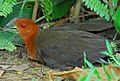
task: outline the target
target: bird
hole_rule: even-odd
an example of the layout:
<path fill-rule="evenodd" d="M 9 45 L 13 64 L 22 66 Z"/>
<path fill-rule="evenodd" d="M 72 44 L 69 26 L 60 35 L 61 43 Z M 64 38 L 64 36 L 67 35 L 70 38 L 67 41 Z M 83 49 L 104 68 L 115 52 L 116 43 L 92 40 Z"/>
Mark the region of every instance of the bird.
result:
<path fill-rule="evenodd" d="M 15 20 L 14 23 L 15 24 L 17 28 L 16 29 L 20 36 L 24 42 L 25 45 L 27 49 L 27 55 L 30 59 L 38 61 L 40 63 L 53 69 L 68 70 L 68 67 L 77 67 L 75 66 L 82 67 L 84 64 L 84 53 L 86 53 L 87 60 L 92 63 L 95 63 L 100 61 L 100 58 L 103 58 L 107 56 L 99 53 L 102 51 L 104 51 L 106 50 L 105 39 L 104 37 L 91 33 L 80 30 L 68 30 L 64 31 L 51 29 L 40 29 L 31 19 L 25 18 L 19 18 Z"/>

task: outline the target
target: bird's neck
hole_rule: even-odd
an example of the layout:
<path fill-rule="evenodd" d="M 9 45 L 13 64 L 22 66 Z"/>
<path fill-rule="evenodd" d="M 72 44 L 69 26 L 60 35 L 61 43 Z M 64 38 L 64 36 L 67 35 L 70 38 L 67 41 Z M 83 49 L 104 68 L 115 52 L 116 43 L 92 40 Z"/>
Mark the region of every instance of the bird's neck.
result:
<path fill-rule="evenodd" d="M 36 56 L 37 51 L 34 39 L 30 39 L 26 41 L 24 41 L 24 42 L 27 48 L 27 52 L 28 56 L 29 57 L 34 60 L 38 60 L 35 58 L 37 58 L 37 54 Z"/>
<path fill-rule="evenodd" d="M 37 34 L 37 30 L 35 33 L 31 35 L 26 37 L 22 37 L 23 40 L 27 48 L 27 53 L 30 58 L 34 60 L 37 60 L 37 50 L 36 46 L 35 41 Z"/>

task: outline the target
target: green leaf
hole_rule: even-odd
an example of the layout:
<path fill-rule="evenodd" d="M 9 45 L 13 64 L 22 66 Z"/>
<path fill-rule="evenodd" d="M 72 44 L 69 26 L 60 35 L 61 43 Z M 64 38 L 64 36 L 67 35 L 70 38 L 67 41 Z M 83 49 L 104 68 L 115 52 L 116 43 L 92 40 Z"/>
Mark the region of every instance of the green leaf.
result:
<path fill-rule="evenodd" d="M 119 78 L 118 77 L 113 69 L 111 69 L 112 76 L 113 76 L 116 81 L 118 81 Z"/>
<path fill-rule="evenodd" d="M 113 53 L 113 51 L 110 43 L 106 38 L 106 43 L 107 49 L 109 54 L 112 55 Z"/>
<path fill-rule="evenodd" d="M 120 54 L 117 54 L 116 57 L 117 60 L 120 64 Z"/>
<path fill-rule="evenodd" d="M 40 3 L 42 4 L 40 4 L 42 8 L 42 10 L 47 21 L 49 22 L 52 18 L 51 13 L 52 15 L 52 9 L 53 5 L 52 0 L 41 0 Z"/>
<path fill-rule="evenodd" d="M 4 18 L 1 18 L 0 24 L 0 28 L 5 26 L 9 21 L 15 17 L 18 17 L 21 9 L 22 4 L 18 4 L 20 5 L 15 5 L 14 9 L 13 7 L 13 12 L 9 14 L 6 18 L 2 17 Z M 22 15 L 21 13 L 21 17 L 31 18 L 32 17 L 33 9 L 34 8 L 29 7 L 28 9 L 27 4 L 23 10 Z"/>
<path fill-rule="evenodd" d="M 1 36 L 0 39 L 0 49 L 5 49 L 9 51 L 14 51 L 16 48 L 14 44 L 10 41 Z"/>
<path fill-rule="evenodd" d="M 108 4 L 105 4 L 103 3 L 99 0 L 83 0 L 83 1 L 87 7 L 88 8 L 89 8 L 95 12 L 96 12 L 97 15 L 100 15 L 100 17 L 104 17 L 108 22 L 110 20 L 109 9 L 108 8 Z M 111 14 L 114 14 L 112 12 L 111 10 Z"/>
<path fill-rule="evenodd" d="M 61 4 L 53 5 L 52 10 L 52 19 L 60 18 L 61 17 L 67 15 L 67 14 L 69 11 L 72 5 L 74 4 L 75 0 L 66 0 L 60 3 Z"/>
<path fill-rule="evenodd" d="M 118 33 L 120 33 L 120 5 L 119 8 L 118 6 L 114 16 L 113 17 L 114 25 Z"/>
<path fill-rule="evenodd" d="M 94 71 L 90 72 L 87 76 L 83 76 L 81 75 L 78 81 L 91 81 L 92 76 L 94 73 Z"/>
<path fill-rule="evenodd" d="M 96 75 L 98 79 L 101 79 L 100 75 L 96 68 L 85 58 L 84 60 L 86 63 L 90 68 L 91 69 L 93 70 L 95 75 Z M 84 57 L 86 55 L 84 51 Z"/>
<path fill-rule="evenodd" d="M 103 69 L 108 79 L 108 81 L 112 81 L 112 78 L 108 72 L 105 66 L 102 64 Z"/>
<path fill-rule="evenodd" d="M 56 5 L 60 3 L 66 1 L 64 0 L 52 0 L 54 5 Z"/>
<path fill-rule="evenodd" d="M 0 0 L 0 3 L 3 3 L 4 0 Z"/>
<path fill-rule="evenodd" d="M 103 51 L 99 53 L 109 56 L 110 56 L 108 52 L 107 51 Z"/>
<path fill-rule="evenodd" d="M 84 66 L 86 67 L 87 66 L 86 61 L 87 57 L 86 59 L 86 53 L 84 51 Z"/>
<path fill-rule="evenodd" d="M 13 42 L 11 43 L 19 44 L 23 44 L 23 42 L 21 38 L 18 34 L 11 32 L 0 32 L 0 36 L 4 38 L 4 39 L 8 39 L 6 40 Z"/>
<path fill-rule="evenodd" d="M 95 70 L 91 72 L 90 72 L 84 81 L 91 81 L 92 75 L 94 74 Z"/>
<path fill-rule="evenodd" d="M 113 8 L 117 7 L 117 4 L 119 0 L 111 0 L 112 1 L 112 5 L 115 7 Z"/>
<path fill-rule="evenodd" d="M 11 13 L 13 10 L 13 6 L 18 2 L 15 0 L 5 0 L 3 1 L 4 0 L 0 1 L 0 16 L 8 17 L 6 16 Z"/>
<path fill-rule="evenodd" d="M 112 17 L 115 13 L 114 9 L 111 8 L 110 10 L 110 14 Z"/>

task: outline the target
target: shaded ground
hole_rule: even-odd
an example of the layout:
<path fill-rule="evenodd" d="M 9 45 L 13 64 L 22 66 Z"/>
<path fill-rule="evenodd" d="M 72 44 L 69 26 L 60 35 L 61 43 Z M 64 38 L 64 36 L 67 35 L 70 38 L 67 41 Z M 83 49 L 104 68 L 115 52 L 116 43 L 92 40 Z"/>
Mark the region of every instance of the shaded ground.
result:
<path fill-rule="evenodd" d="M 1 70 L 4 70 L 5 71 L 3 75 L 0 76 L 0 81 L 33 81 L 31 80 L 36 81 L 46 81 L 48 80 L 44 80 L 42 79 L 47 79 L 47 77 L 48 79 L 47 74 L 50 70 L 50 69 L 46 67 L 41 65 L 42 66 L 36 67 L 32 67 L 30 62 L 26 59 L 26 56 L 25 53 L 23 50 L 19 50 L 22 51 L 22 54 L 25 54 L 22 56 L 25 56 L 25 57 L 21 58 L 23 59 L 19 58 L 18 57 L 18 56 L 20 52 L 17 50 L 16 51 L 12 53 L 3 51 L 0 51 L 0 66 Z"/>
<path fill-rule="evenodd" d="M 25 49 L 18 48 L 16 51 L 12 52 L 7 52 L 4 50 L 0 50 L 0 81 L 54 81 L 51 78 L 50 72 L 53 71 L 53 70 L 45 66 L 41 65 L 35 66 L 32 64 L 31 63 L 27 58 L 26 54 Z M 55 81 L 59 81 L 57 80 L 61 81 L 63 79 L 60 77 L 55 77 Z M 67 78 L 63 81 L 74 81 Z M 21 53 L 23 57 L 24 56 L 25 57 L 19 58 L 22 56 L 20 55 Z M 55 70 L 58 71 L 60 70 Z"/>
<path fill-rule="evenodd" d="M 53 70 L 49 68 L 42 65 L 36 67 L 31 64 L 30 61 L 27 60 L 26 54 L 24 50 L 26 49 L 20 49 L 20 48 L 14 52 L 12 52 L 12 53 L 0 50 L 0 81 L 53 81 L 50 76 L 50 72 L 53 71 Z M 100 81 L 108 81 L 108 80 L 102 68 L 101 67 L 97 67 L 98 71 L 99 72 L 101 77 L 103 80 Z M 82 72 L 78 70 L 76 73 L 78 72 L 81 75 L 75 76 L 77 75 L 73 75 L 74 79 L 76 77 L 83 76 L 84 74 L 84 76 L 89 74 L 91 70 L 88 70 L 86 74 L 86 72 Z M 119 73 L 120 69 L 119 68 L 115 68 L 111 67 L 115 70 L 115 72 L 119 77 L 120 75 L 120 71 Z M 61 80 L 62 78 L 57 76 L 54 81 L 63 81 Z M 22 53 L 24 57 L 22 58 L 18 58 L 18 57 L 20 53 Z M 105 67 L 107 68 L 108 72 L 110 72 L 111 66 L 109 67 L 110 66 Z M 73 81 L 75 80 L 65 79 L 67 80 L 63 80 L 66 81 Z M 114 81 L 119 81 L 117 80 L 111 80 Z M 66 75 L 69 76 L 69 74 Z M 96 77 L 94 76 L 93 76 L 94 78 Z M 114 78 L 113 75 L 112 77 Z"/>

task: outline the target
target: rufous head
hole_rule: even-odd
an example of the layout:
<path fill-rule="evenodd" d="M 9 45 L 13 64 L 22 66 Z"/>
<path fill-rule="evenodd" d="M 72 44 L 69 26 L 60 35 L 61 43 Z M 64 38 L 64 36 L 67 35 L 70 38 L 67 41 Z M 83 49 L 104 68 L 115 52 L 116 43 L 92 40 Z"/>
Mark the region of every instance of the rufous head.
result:
<path fill-rule="evenodd" d="M 36 49 L 37 51 L 35 44 L 35 39 L 37 35 L 38 29 L 37 25 L 31 20 L 26 18 L 20 18 L 16 20 L 15 24 L 17 28 L 17 30 L 19 34 L 23 40 L 27 48 L 27 50 L 29 58 L 34 59 L 32 60 L 37 60 L 37 56 L 36 51 L 37 53 Z"/>
<path fill-rule="evenodd" d="M 34 38 L 38 30 L 38 28 L 36 24 L 31 20 L 27 18 L 20 18 L 16 20 L 15 25 L 17 26 L 17 30 L 24 41 L 25 40 L 30 38 Z"/>
<path fill-rule="evenodd" d="M 12 29 L 14 27 L 15 29 L 17 27 L 17 31 L 23 40 L 27 48 L 28 56 L 30 58 L 34 60 L 37 60 L 37 49 L 35 43 L 35 39 L 37 35 L 38 29 L 37 25 L 30 19 L 26 18 L 15 18 L 11 20 L 4 28 L 5 29 L 10 29 L 11 28 Z M 15 25 L 17 26 L 15 27 L 13 26 Z"/>

